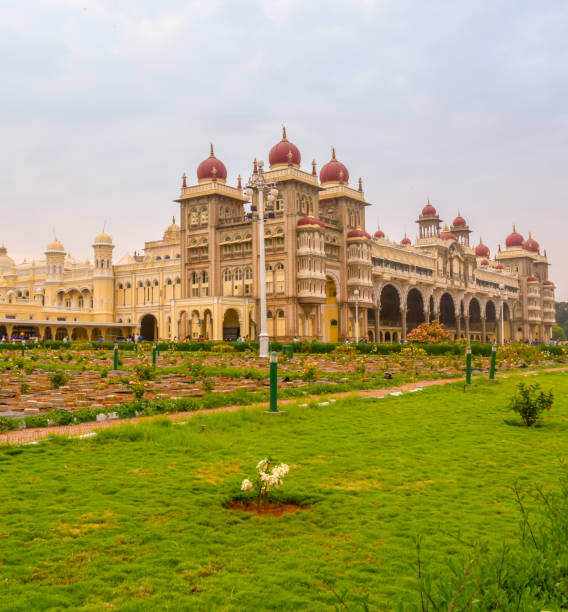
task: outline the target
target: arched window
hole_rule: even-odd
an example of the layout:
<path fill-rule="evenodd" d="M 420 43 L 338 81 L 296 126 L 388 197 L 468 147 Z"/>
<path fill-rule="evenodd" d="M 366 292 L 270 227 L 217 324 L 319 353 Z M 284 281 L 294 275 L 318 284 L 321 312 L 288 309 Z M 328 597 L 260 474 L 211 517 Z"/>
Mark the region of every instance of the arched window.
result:
<path fill-rule="evenodd" d="M 208 271 L 204 270 L 203 272 L 202 270 L 202 283 L 208 283 Z"/>
<path fill-rule="evenodd" d="M 158 286 L 159 285 L 159 281 L 158 280 L 154 280 L 154 286 Z"/>
<path fill-rule="evenodd" d="M 161 259 L 161 256 L 157 256 L 156 259 L 156 261 L 161 261 L 162 257 Z"/>
<path fill-rule="evenodd" d="M 194 209 L 191 210 L 190 217 L 190 224 L 193 225 L 197 225 L 199 222 L 199 214 L 198 210 L 194 208 Z"/>
<path fill-rule="evenodd" d="M 192 284 L 198 284 L 199 282 L 199 275 L 197 271 L 193 271 L 191 275 L 191 280 Z"/>
<path fill-rule="evenodd" d="M 181 284 L 181 279 L 178 277 L 175 282 L 177 283 L 175 284 Z"/>
<path fill-rule="evenodd" d="M 126 286 L 127 289 L 130 289 L 131 288 L 131 284 L 129 283 L 127 283 Z"/>
<path fill-rule="evenodd" d="M 247 268 L 245 271 L 245 279 L 248 280 L 252 280 L 253 277 L 252 270 L 251 268 Z"/>
<path fill-rule="evenodd" d="M 285 314 L 283 310 L 279 310 L 277 316 L 279 318 L 284 318 L 285 316 Z"/>
<path fill-rule="evenodd" d="M 118 289 L 121 290 L 123 289 L 123 286 L 121 282 L 118 286 Z"/>
<path fill-rule="evenodd" d="M 208 211 L 207 207 L 203 207 L 202 206 L 200 215 L 201 219 L 201 223 L 204 224 L 208 223 Z"/>
<path fill-rule="evenodd" d="M 167 285 L 172 285 L 172 280 L 173 279 L 169 278 L 167 280 Z"/>
<path fill-rule="evenodd" d="M 272 312 L 268 311 L 267 314 L 267 318 L 271 319 L 272 318 L 273 318 Z"/>
<path fill-rule="evenodd" d="M 235 280 L 239 281 L 243 279 L 243 273 L 241 269 L 237 269 L 235 272 Z"/>
<path fill-rule="evenodd" d="M 169 260 L 170 258 L 169 254 L 168 256 L 167 254 L 164 258 L 165 260 Z"/>
<path fill-rule="evenodd" d="M 284 269 L 284 264 L 282 263 L 278 263 L 276 266 L 276 270 L 279 271 L 285 270 Z"/>
<path fill-rule="evenodd" d="M 280 212 L 284 210 L 284 200 L 283 196 L 280 192 L 276 198 L 275 209 L 276 211 Z"/>
<path fill-rule="evenodd" d="M 232 279 L 232 274 L 230 269 L 226 269 L 224 273 L 224 280 L 227 281 L 231 281 Z"/>

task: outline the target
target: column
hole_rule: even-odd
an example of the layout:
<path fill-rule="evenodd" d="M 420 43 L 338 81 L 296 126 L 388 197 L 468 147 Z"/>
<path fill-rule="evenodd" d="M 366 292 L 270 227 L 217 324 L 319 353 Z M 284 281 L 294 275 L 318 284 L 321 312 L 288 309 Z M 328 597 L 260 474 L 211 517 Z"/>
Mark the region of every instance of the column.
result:
<path fill-rule="evenodd" d="M 405 308 L 401 310 L 401 320 L 402 324 L 401 337 L 401 342 L 404 342 L 406 339 L 407 321 L 406 319 L 407 313 L 407 309 Z"/>
<path fill-rule="evenodd" d="M 380 306 L 375 307 L 375 334 L 376 338 L 375 339 L 376 343 L 380 343 Z"/>
<path fill-rule="evenodd" d="M 456 340 L 460 338 L 461 334 L 461 314 L 462 313 L 458 312 L 455 314 L 456 320 Z"/>
<path fill-rule="evenodd" d="M 487 341 L 486 338 L 486 320 L 485 316 L 482 315 L 481 317 L 482 331 L 482 343 L 484 343 Z"/>
<path fill-rule="evenodd" d="M 470 318 L 468 314 L 464 315 L 465 325 L 465 333 L 467 342 L 470 343 L 470 331 L 469 326 Z"/>
<path fill-rule="evenodd" d="M 499 345 L 503 344 L 502 329 L 500 313 L 499 311 L 495 314 L 497 314 L 496 318 L 497 338 L 497 342 Z"/>

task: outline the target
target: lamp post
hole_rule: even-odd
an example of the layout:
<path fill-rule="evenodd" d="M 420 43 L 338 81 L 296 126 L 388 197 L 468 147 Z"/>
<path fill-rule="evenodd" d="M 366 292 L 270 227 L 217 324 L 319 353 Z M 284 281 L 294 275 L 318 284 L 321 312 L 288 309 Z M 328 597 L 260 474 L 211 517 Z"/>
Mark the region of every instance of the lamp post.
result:
<path fill-rule="evenodd" d="M 504 297 L 504 291 L 505 287 L 503 283 L 499 284 L 500 302 L 500 317 L 501 339 L 501 344 L 503 345 L 505 344 L 504 333 L 504 305 L 503 301 Z"/>
<path fill-rule="evenodd" d="M 355 288 L 354 292 L 355 302 L 355 308 L 356 316 L 355 327 L 356 343 L 358 343 L 359 339 L 359 319 L 358 315 L 359 305 L 359 290 Z"/>
<path fill-rule="evenodd" d="M 265 217 L 264 194 L 266 190 L 267 194 L 267 204 L 266 209 L 271 210 L 278 191 L 273 183 L 264 182 L 263 161 L 255 162 L 255 170 L 249 180 L 246 187 L 245 192 L 251 201 L 255 190 L 256 190 L 258 195 L 256 209 L 256 217 L 253 213 L 253 220 L 258 220 L 259 246 L 259 268 L 260 314 L 259 353 L 260 358 L 269 358 L 269 336 L 267 330 L 266 280 L 264 225 Z M 252 210 L 254 213 L 255 208 L 253 203 Z"/>

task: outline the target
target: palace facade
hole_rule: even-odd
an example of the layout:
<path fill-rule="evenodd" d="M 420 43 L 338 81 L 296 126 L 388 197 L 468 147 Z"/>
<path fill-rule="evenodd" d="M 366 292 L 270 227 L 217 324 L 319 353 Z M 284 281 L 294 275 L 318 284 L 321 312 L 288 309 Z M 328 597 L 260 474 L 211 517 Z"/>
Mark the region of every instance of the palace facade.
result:
<path fill-rule="evenodd" d="M 349 169 L 334 154 L 317 174 L 315 160 L 309 172 L 302 169 L 300 150 L 288 140 L 284 129 L 283 138 L 269 151 L 269 168 L 254 160 L 251 183 L 261 176 L 276 189 L 274 201 L 259 202 L 257 189 L 251 197 L 244 194 L 240 176 L 236 186 L 228 185 L 226 167 L 212 152 L 197 168 L 197 183 L 189 186 L 185 173 L 178 199 L 180 226 L 173 220 L 160 240 L 146 242 L 142 254 L 129 254 L 114 262 L 112 237 L 103 232 L 93 240 L 93 261 L 78 261 L 69 255 L 60 241 L 49 242 L 43 259 L 14 263 L 3 245 L 0 249 L 0 336 L 106 340 L 140 334 L 145 338 L 234 340 L 238 337 L 256 338 L 259 332 L 259 212 L 264 209 L 264 233 L 268 331 L 271 338 L 281 340 L 300 338 L 336 341 L 359 338 L 383 342 L 403 342 L 408 332 L 425 320 L 439 319 L 455 338 L 491 341 L 549 341 L 555 319 L 553 283 L 548 277 L 548 258 L 530 234 L 526 240 L 515 228 L 491 259 L 489 249 L 480 239 L 477 245 L 470 244 L 471 229 L 459 213 L 448 228 L 429 201 L 417 215 L 418 235 L 414 243 L 406 236 L 399 242 L 388 239 L 379 227 L 372 236 L 364 229 L 367 206 L 361 178 L 351 187 Z"/>

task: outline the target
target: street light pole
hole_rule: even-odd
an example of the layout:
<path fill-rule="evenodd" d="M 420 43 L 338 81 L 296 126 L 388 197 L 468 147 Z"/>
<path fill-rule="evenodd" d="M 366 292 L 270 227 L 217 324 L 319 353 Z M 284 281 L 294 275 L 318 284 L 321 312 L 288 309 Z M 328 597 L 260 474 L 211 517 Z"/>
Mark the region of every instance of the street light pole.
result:
<path fill-rule="evenodd" d="M 259 234 L 259 274 L 260 314 L 259 353 L 260 358 L 269 358 L 269 337 L 267 329 L 266 279 L 265 247 L 264 228 L 264 216 L 265 212 L 264 199 L 264 191 L 268 192 L 267 199 L 268 203 L 266 208 L 271 208 L 278 192 L 273 183 L 265 183 L 263 169 L 263 161 L 255 161 L 255 171 L 249 180 L 245 191 L 248 197 L 252 199 L 253 192 L 256 188 L 258 194 L 257 203 L 257 215 Z"/>
<path fill-rule="evenodd" d="M 356 318 L 355 325 L 356 343 L 360 342 L 359 341 L 359 319 L 358 315 L 359 299 L 359 290 L 355 288 L 354 293 L 355 300 Z"/>
<path fill-rule="evenodd" d="M 500 316 L 501 338 L 501 344 L 503 345 L 505 344 L 504 331 L 504 305 L 503 301 L 504 297 L 504 288 L 505 288 L 503 283 L 499 284 L 500 298 Z"/>

